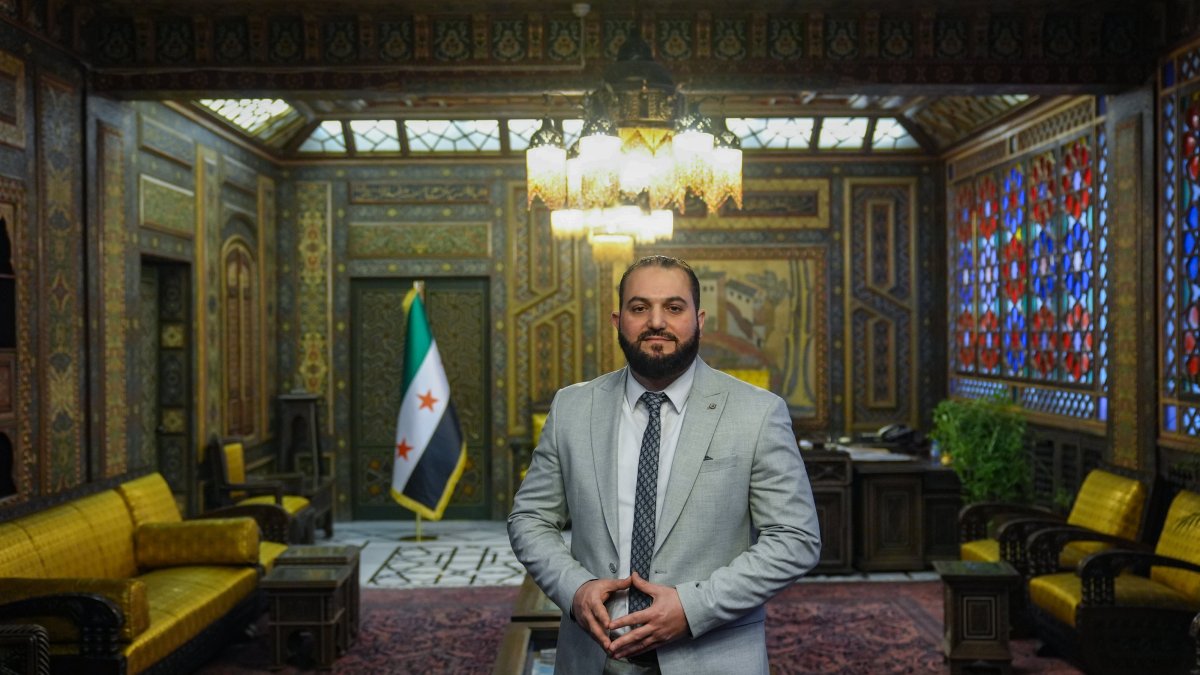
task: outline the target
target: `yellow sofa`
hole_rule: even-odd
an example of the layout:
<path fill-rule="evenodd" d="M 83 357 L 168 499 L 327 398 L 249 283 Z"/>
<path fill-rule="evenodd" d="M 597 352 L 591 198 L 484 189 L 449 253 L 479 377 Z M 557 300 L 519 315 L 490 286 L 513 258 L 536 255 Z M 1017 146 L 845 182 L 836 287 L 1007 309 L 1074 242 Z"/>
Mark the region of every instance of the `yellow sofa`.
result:
<path fill-rule="evenodd" d="M 89 673 L 167 673 L 191 670 L 251 623 L 262 609 L 257 587 L 260 575 L 287 546 L 269 542 L 260 545 L 259 526 L 252 518 L 212 518 L 184 521 L 162 476 L 153 473 L 108 490 L 0 524 L 0 622 L 42 624 L 49 632 L 55 671 Z"/>

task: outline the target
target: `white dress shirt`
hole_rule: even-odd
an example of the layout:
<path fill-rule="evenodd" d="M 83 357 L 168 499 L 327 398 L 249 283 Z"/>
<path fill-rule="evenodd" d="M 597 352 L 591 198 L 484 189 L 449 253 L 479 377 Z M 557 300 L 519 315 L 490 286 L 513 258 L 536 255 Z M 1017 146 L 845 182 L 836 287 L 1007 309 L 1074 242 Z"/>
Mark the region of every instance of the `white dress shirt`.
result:
<path fill-rule="evenodd" d="M 617 470 L 619 578 L 630 576 L 632 531 L 633 526 L 638 468 L 643 436 L 649 421 L 648 408 L 638 400 L 647 389 L 627 371 L 625 390 L 618 429 Z M 663 391 L 668 399 L 660 409 L 661 432 L 655 508 L 656 539 L 658 535 L 657 525 L 661 512 L 686 406 L 694 378 L 696 366 L 694 360 L 692 365 Z M 628 614 L 628 592 L 622 591 L 611 595 L 606 605 L 612 619 Z"/>

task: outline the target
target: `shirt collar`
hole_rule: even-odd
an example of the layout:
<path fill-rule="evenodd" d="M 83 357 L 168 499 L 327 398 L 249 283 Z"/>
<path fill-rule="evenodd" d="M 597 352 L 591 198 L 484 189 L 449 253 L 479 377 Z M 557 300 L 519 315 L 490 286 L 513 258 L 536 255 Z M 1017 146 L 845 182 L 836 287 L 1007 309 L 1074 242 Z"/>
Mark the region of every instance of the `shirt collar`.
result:
<path fill-rule="evenodd" d="M 697 357 L 685 371 L 663 390 L 677 415 L 681 412 L 686 404 L 695 377 Z M 633 376 L 627 366 L 625 392 L 627 403 L 632 411 L 635 407 L 641 395 L 648 390 Z"/>

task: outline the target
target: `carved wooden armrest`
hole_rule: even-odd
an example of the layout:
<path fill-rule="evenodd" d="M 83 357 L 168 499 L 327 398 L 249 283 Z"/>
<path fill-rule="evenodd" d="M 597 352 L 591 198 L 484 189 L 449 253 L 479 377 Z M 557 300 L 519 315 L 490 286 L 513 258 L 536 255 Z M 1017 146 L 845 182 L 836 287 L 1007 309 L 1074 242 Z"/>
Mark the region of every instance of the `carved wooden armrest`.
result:
<path fill-rule="evenodd" d="M 1028 576 L 1029 564 L 1025 545 L 1029 536 L 1038 531 L 1050 527 L 1062 527 L 1062 520 L 1058 518 L 1050 518 L 1034 516 L 1017 518 L 1007 521 L 999 527 L 996 536 L 999 543 L 1001 559 L 1009 562 L 1024 576 Z"/>
<path fill-rule="evenodd" d="M 251 483 L 231 483 L 220 486 L 220 491 L 227 494 L 235 492 L 243 492 L 250 496 L 265 495 L 273 495 L 275 504 L 282 506 L 285 489 L 283 483 L 272 481 L 256 481 Z"/>
<path fill-rule="evenodd" d="M 1084 528 L 1072 526 L 1061 526 L 1039 529 L 1026 539 L 1025 549 L 1031 577 L 1057 572 L 1059 557 L 1064 546 L 1071 541 L 1082 541 L 1105 542 L 1124 549 L 1151 550 L 1147 546 L 1131 540 L 1104 534 Z"/>
<path fill-rule="evenodd" d="M 302 472 L 289 472 L 285 473 L 278 473 L 255 475 L 255 482 L 277 483 L 281 485 L 284 494 L 291 494 L 296 495 L 302 493 L 307 485 L 312 484 L 308 476 Z"/>
<path fill-rule="evenodd" d="M 1200 565 L 1174 558 L 1167 557 L 1144 551 L 1122 550 L 1109 550 L 1096 553 L 1086 557 L 1079 563 L 1078 570 L 1082 585 L 1081 606 L 1115 605 L 1115 579 L 1123 571 L 1132 567 L 1148 568 L 1149 566 L 1172 567 L 1200 573 Z"/>
<path fill-rule="evenodd" d="M 84 656 L 112 656 L 118 654 L 122 647 L 118 639 L 121 628 L 124 624 L 125 618 L 118 604 L 102 595 L 86 593 L 64 593 L 31 597 L 0 605 L 0 621 L 8 622 L 33 617 L 60 617 L 76 625 L 79 632 L 79 653 Z"/>
<path fill-rule="evenodd" d="M 280 543 L 288 543 L 288 531 L 290 516 L 281 506 L 270 504 L 244 504 L 214 509 L 195 517 L 200 519 L 219 518 L 249 517 L 254 519 L 258 524 L 263 539 Z"/>
<path fill-rule="evenodd" d="M 977 502 L 963 507 L 959 513 L 959 534 L 961 543 L 987 538 L 988 524 L 998 516 L 1023 517 L 1021 516 L 1037 517 L 1062 521 L 1061 517 L 1054 513 L 1041 507 L 1018 504 L 1007 502 Z"/>

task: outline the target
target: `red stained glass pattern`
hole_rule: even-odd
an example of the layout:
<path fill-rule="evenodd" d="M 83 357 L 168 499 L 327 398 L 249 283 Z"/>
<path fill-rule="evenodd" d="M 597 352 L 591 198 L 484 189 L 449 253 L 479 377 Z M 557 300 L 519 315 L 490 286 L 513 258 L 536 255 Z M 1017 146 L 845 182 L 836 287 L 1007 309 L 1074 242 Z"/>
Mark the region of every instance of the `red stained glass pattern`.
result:
<path fill-rule="evenodd" d="M 955 352 L 957 359 L 957 369 L 961 372 L 974 372 L 976 365 L 976 333 L 974 223 L 976 206 L 974 192 L 970 183 L 960 187 L 956 192 L 954 222 L 955 267 L 953 283 L 956 290 L 957 314 L 955 322 Z"/>
<path fill-rule="evenodd" d="M 1024 176 L 1021 165 L 1017 164 L 1007 170 L 1004 174 L 1000 204 L 1002 245 L 1001 254 L 1001 277 L 1003 289 L 1004 324 L 1003 329 L 1005 374 L 1020 377 L 1026 375 L 1027 333 L 1026 319 L 1028 302 L 1026 296 L 1028 267 L 1025 239 L 1026 194 Z"/>
<path fill-rule="evenodd" d="M 976 240 L 977 255 L 976 259 L 979 321 L 977 329 L 978 361 L 978 372 L 982 374 L 998 374 L 1001 351 L 1000 344 L 1001 340 L 999 316 L 1001 311 L 999 290 L 1000 282 L 999 247 L 1000 195 L 995 179 L 990 174 L 979 179 L 977 192 L 978 234 Z"/>
<path fill-rule="evenodd" d="M 1182 206 L 1178 250 L 1178 292 L 1179 361 L 1184 390 L 1200 394 L 1200 100 L 1194 95 L 1183 116 L 1182 143 L 1182 164 L 1185 169 L 1182 178 Z"/>
<path fill-rule="evenodd" d="M 1063 155 L 1061 181 L 1064 210 L 1061 260 L 1062 286 L 1060 327 L 1062 360 L 1068 382 L 1090 382 L 1092 378 L 1094 287 L 1095 269 L 1094 259 L 1092 202 L 1093 184 L 1091 153 L 1085 138 L 1069 144 Z"/>
<path fill-rule="evenodd" d="M 1029 297 L 1032 320 L 1029 347 L 1033 378 L 1052 379 L 1057 362 L 1058 338 L 1056 285 L 1058 274 L 1058 234 L 1055 225 L 1055 206 L 1056 164 L 1053 156 L 1047 153 L 1034 158 L 1031 165 L 1029 192 L 1029 285 L 1032 292 Z"/>

